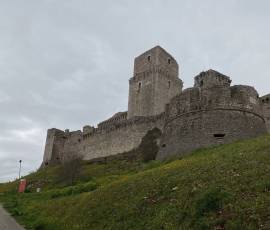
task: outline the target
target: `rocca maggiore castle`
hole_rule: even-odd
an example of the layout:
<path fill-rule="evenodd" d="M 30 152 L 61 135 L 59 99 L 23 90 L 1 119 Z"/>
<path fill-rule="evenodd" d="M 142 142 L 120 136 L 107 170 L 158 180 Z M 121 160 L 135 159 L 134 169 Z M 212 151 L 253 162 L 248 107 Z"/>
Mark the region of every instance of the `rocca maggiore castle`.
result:
<path fill-rule="evenodd" d="M 129 92 L 128 111 L 117 113 L 110 118 L 100 123 L 96 127 L 84 126 L 82 131 L 64 131 L 54 128 L 48 129 L 43 161 L 43 165 L 61 163 L 75 156 L 80 156 L 87 160 L 114 155 L 132 150 L 139 146 L 143 137 L 152 129 L 158 128 L 162 134 L 158 142 L 159 149 L 156 158 L 160 160 L 178 155 L 182 155 L 199 148 L 232 142 L 236 140 L 255 137 L 270 131 L 270 94 L 260 97 L 254 87 L 243 85 L 231 85 L 231 78 L 213 70 L 202 72 L 195 77 L 193 87 L 182 90 L 183 83 L 179 76 L 179 68 L 175 59 L 159 45 L 135 58 L 133 76 L 129 81 Z"/>

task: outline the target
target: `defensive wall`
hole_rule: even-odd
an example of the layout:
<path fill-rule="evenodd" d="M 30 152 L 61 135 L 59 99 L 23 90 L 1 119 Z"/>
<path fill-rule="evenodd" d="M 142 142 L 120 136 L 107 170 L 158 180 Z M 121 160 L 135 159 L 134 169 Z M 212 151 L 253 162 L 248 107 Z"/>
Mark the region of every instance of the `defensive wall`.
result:
<path fill-rule="evenodd" d="M 89 126 L 85 126 L 82 133 L 80 130 L 72 132 L 59 130 L 60 129 L 48 129 L 43 161 L 43 165 L 52 164 L 57 164 L 71 159 L 75 157 L 81 157 L 86 160 L 113 155 L 126 152 L 138 147 L 142 139 L 148 131 L 156 127 L 162 130 L 164 123 L 164 113 L 158 115 L 147 117 L 134 117 L 128 120 L 124 119 L 109 119 L 105 122 L 100 123 L 97 128 Z"/>
<path fill-rule="evenodd" d="M 156 127 L 162 132 L 159 142 L 159 151 L 156 158 L 161 160 L 178 155 L 183 155 L 195 149 L 227 143 L 241 139 L 255 137 L 270 131 L 270 94 L 260 97 L 254 87 L 243 85 L 237 85 L 231 86 L 231 78 L 213 70 L 202 72 L 194 78 L 194 86 L 182 91 L 183 83 L 178 76 L 179 67 L 175 59 L 159 45 L 135 58 L 133 76 L 129 81 L 129 94 L 128 111 L 117 113 L 110 118 L 100 123 L 96 127 L 85 125 L 82 130 L 72 131 L 67 130 L 63 131 L 55 128 L 48 130 L 43 161 L 43 165 L 52 164 L 58 164 L 77 157 L 81 157 L 86 160 L 110 156 L 130 151 L 138 147 L 148 131 Z"/>
<path fill-rule="evenodd" d="M 173 99 L 166 109 L 165 114 L 166 119 L 160 148 L 157 158 L 162 159 L 177 155 L 182 155 L 196 149 L 214 145 L 228 143 L 236 140 L 254 137 L 266 133 L 265 121 L 262 111 L 260 100 L 257 92 L 253 87 L 240 85 L 230 86 L 231 81 L 228 77 L 210 69 L 209 71 L 203 72 L 195 78 L 195 83 L 193 88 L 189 88 L 184 91 Z"/>
<path fill-rule="evenodd" d="M 268 131 L 270 134 L 270 94 L 269 94 L 267 95 L 266 95 L 260 98 L 261 100 L 263 113 L 265 120 Z"/>

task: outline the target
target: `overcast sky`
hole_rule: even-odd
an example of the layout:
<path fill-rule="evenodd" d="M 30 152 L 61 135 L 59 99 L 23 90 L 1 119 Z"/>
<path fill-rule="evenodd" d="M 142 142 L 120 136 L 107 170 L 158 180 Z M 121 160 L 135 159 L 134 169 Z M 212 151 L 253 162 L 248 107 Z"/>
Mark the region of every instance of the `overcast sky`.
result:
<path fill-rule="evenodd" d="M 215 69 L 231 77 L 234 84 L 246 84 L 254 86 L 261 95 L 270 93 L 270 65 L 270 2 L 266 0 L 228 0 L 224 1 L 210 0 L 177 0 L 173 1 L 149 0 L 113 0 L 109 1 L 67 0 L 0 0 L 0 181 L 13 180 L 18 174 L 19 159 L 23 160 L 23 175 L 40 167 L 42 160 L 47 129 L 54 127 L 65 129 L 76 130 L 87 124 L 93 125 L 107 118 L 116 112 L 127 110 L 128 88 L 128 80 L 132 75 L 134 57 L 159 44 L 175 57 L 180 66 L 180 77 L 184 82 L 184 87 L 193 86 L 193 77 L 203 70 Z"/>

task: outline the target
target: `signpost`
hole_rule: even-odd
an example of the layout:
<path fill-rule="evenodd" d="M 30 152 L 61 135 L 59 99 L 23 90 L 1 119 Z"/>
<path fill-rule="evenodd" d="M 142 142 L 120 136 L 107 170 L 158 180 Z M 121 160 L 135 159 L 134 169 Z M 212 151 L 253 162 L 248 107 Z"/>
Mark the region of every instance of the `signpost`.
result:
<path fill-rule="evenodd" d="M 19 180 L 20 178 L 21 170 L 21 166 L 22 160 L 19 160 L 19 165 L 20 163 L 19 168 Z"/>

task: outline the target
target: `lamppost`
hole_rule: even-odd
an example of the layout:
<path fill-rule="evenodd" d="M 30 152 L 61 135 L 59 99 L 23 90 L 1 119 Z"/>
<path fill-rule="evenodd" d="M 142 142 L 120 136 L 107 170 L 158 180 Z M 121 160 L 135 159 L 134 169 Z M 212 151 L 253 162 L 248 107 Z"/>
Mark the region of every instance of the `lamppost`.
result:
<path fill-rule="evenodd" d="M 22 160 L 19 160 L 19 165 L 20 163 L 19 168 L 19 180 L 21 176 L 21 166 Z"/>

